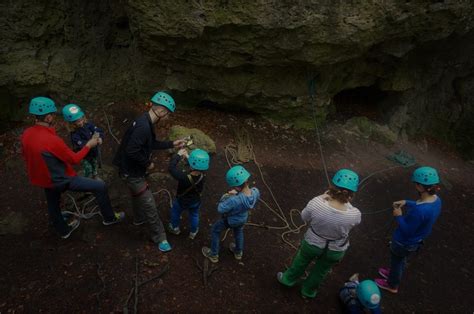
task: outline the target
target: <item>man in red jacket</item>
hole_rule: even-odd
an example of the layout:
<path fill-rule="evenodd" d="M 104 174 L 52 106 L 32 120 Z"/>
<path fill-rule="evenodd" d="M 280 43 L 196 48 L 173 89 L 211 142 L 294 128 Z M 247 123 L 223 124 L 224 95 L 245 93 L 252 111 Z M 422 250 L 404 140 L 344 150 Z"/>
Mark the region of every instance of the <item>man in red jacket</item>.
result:
<path fill-rule="evenodd" d="M 103 225 L 109 225 L 114 224 L 123 220 L 125 215 L 123 212 L 114 212 L 111 205 L 105 182 L 78 176 L 71 166 L 79 163 L 86 156 L 90 149 L 98 145 L 98 138 L 94 137 L 77 153 L 73 152 L 56 133 L 53 124 L 57 110 L 53 100 L 46 97 L 37 97 L 30 100 L 29 113 L 34 115 L 36 119 L 35 125 L 25 130 L 21 138 L 24 157 L 30 182 L 34 185 L 44 188 L 47 201 L 50 220 L 53 226 L 64 240 L 78 227 L 80 222 L 76 220 L 68 224 L 63 218 L 60 207 L 61 193 L 67 190 L 86 192 L 92 192 L 95 196 L 103 218 Z"/>

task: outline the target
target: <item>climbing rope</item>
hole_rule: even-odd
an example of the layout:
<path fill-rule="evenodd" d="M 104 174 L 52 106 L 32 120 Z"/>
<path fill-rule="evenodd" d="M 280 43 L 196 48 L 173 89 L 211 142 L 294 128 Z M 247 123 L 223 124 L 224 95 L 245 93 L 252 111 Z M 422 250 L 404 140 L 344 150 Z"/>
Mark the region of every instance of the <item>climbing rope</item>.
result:
<path fill-rule="evenodd" d="M 246 223 L 247 226 L 257 227 L 274 230 L 283 230 L 280 236 L 285 243 L 296 250 L 298 247 L 285 238 L 286 235 L 300 233 L 301 229 L 306 226 L 306 223 L 299 225 L 294 221 L 293 217 L 295 213 L 300 214 L 300 211 L 296 209 L 290 209 L 288 219 L 269 185 L 266 181 L 262 169 L 262 165 L 257 160 L 249 134 L 245 129 L 241 129 L 236 132 L 236 143 L 226 145 L 224 149 L 227 163 L 230 167 L 235 164 L 241 164 L 245 162 L 253 161 L 257 168 L 262 182 L 265 186 L 270 194 L 271 197 L 277 208 L 273 207 L 267 202 L 260 197 L 260 202 L 266 206 L 276 217 L 282 221 L 283 225 L 279 226 L 275 226 L 264 224 L 259 224 L 251 222 Z M 225 240 L 230 229 L 227 229 L 221 241 Z"/>
<path fill-rule="evenodd" d="M 97 215 L 101 215 L 100 211 L 97 210 L 98 206 L 94 205 L 92 208 L 88 208 L 88 207 L 96 198 L 93 196 L 89 198 L 89 199 L 85 201 L 79 207 L 78 203 L 75 198 L 71 193 L 66 193 L 66 195 L 71 202 L 73 208 L 70 210 L 66 210 L 61 213 L 71 215 L 80 219 L 84 219 L 87 220 Z"/>

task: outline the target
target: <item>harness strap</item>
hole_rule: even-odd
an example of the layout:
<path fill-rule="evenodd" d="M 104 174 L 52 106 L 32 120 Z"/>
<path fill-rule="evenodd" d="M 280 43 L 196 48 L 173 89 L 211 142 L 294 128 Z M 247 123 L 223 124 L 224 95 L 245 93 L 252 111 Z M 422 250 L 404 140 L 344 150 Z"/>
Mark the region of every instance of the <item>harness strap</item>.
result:
<path fill-rule="evenodd" d="M 149 188 L 149 187 L 148 183 L 145 183 L 144 187 L 140 190 L 139 191 L 134 193 L 130 190 L 131 196 L 134 197 L 138 197 L 145 193 Z"/>
<path fill-rule="evenodd" d="M 315 231 L 312 225 L 310 225 L 310 230 L 317 236 L 325 240 L 326 240 L 326 247 L 328 247 L 329 243 L 332 242 L 344 239 L 344 237 L 343 237 L 336 239 L 329 239 L 325 237 L 322 236 Z M 344 246 L 348 243 L 349 239 L 349 237 L 348 235 L 345 239 L 345 241 L 338 247 L 342 247 Z"/>
<path fill-rule="evenodd" d="M 203 177 L 204 177 L 202 173 L 199 178 L 196 182 L 195 182 L 190 174 L 186 175 L 191 183 L 191 186 L 186 189 L 185 191 L 178 195 L 177 196 L 177 197 L 181 197 L 185 195 L 191 191 L 192 189 L 196 189 L 198 184 L 202 181 Z"/>

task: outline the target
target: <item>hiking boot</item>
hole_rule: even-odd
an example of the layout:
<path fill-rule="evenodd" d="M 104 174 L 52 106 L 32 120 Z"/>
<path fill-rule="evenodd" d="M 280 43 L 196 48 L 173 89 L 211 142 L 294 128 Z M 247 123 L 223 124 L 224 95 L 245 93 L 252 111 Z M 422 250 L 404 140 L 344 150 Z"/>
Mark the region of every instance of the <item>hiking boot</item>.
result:
<path fill-rule="evenodd" d="M 167 231 L 172 234 L 177 235 L 179 235 L 181 232 L 179 227 L 173 227 L 173 226 L 170 222 L 167 226 Z"/>
<path fill-rule="evenodd" d="M 168 241 L 166 240 L 163 241 L 158 244 L 158 249 L 162 252 L 168 252 L 172 250 L 172 248 Z"/>
<path fill-rule="evenodd" d="M 384 279 L 388 279 L 390 272 L 390 268 L 386 267 L 382 267 L 378 269 L 378 274 L 384 278 Z"/>
<path fill-rule="evenodd" d="M 241 260 L 243 255 L 243 252 L 242 251 L 238 252 L 236 252 L 236 247 L 235 243 L 231 242 L 229 246 L 229 250 L 234 254 L 234 258 L 237 260 Z"/>
<path fill-rule="evenodd" d="M 199 231 L 199 229 L 198 229 L 194 232 L 190 232 L 189 235 L 189 239 L 194 240 Z"/>
<path fill-rule="evenodd" d="M 80 220 L 74 220 L 69 223 L 68 224 L 69 228 L 70 226 L 70 230 L 65 234 L 60 237 L 63 239 L 67 239 L 71 235 L 74 230 L 78 228 L 80 224 Z"/>
<path fill-rule="evenodd" d="M 398 293 L 398 288 L 391 287 L 386 279 L 381 279 L 379 278 L 374 280 L 378 287 L 380 288 L 388 291 L 395 294 Z"/>
<path fill-rule="evenodd" d="M 115 212 L 114 215 L 114 219 L 110 221 L 103 221 L 103 225 L 108 226 L 108 225 L 112 225 L 120 222 L 124 220 L 125 216 L 125 213 L 123 212 Z"/>
<path fill-rule="evenodd" d="M 278 272 L 277 275 L 277 279 L 281 284 L 286 286 L 288 287 L 292 287 L 297 283 L 295 282 L 288 282 L 284 277 L 284 273 L 282 272 Z"/>
<path fill-rule="evenodd" d="M 207 258 L 213 263 L 216 263 L 220 260 L 219 259 L 218 255 L 211 255 L 211 249 L 207 247 L 203 247 L 202 250 L 202 254 Z"/>
<path fill-rule="evenodd" d="M 133 224 L 133 225 L 138 226 L 145 224 L 147 221 L 145 220 L 139 221 L 135 221 L 134 219 Z"/>

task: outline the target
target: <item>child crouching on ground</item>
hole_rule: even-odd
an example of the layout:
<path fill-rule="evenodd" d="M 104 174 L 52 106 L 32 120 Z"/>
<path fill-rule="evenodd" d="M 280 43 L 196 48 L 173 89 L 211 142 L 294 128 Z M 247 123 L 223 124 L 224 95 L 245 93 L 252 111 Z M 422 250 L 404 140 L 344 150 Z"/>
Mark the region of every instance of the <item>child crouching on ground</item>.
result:
<path fill-rule="evenodd" d="M 260 192 L 256 187 L 250 188 L 248 181 L 250 174 L 243 166 L 234 166 L 226 173 L 226 181 L 232 190 L 223 195 L 218 205 L 218 211 L 222 216 L 212 227 L 212 233 L 211 248 L 205 247 L 202 248 L 203 255 L 209 259 L 212 263 L 217 263 L 219 259 L 219 248 L 221 231 L 231 228 L 233 232 L 235 243 L 231 243 L 229 249 L 234 255 L 235 259 L 240 260 L 243 255 L 243 247 L 244 241 L 243 228 L 248 218 L 248 211 L 254 208 L 260 196 Z"/>
<path fill-rule="evenodd" d="M 62 111 L 65 121 L 69 122 L 73 126 L 74 130 L 70 132 L 74 152 L 80 151 L 93 136 L 97 133 L 99 137 L 99 145 L 101 145 L 104 134 L 102 129 L 97 127 L 90 121 L 86 120 L 83 110 L 77 104 L 69 104 L 64 107 Z M 97 178 L 98 172 L 98 159 L 100 156 L 99 146 L 91 149 L 84 159 L 81 162 L 84 174 L 84 177 L 88 177 Z"/>
<path fill-rule="evenodd" d="M 177 194 L 176 198 L 171 209 L 171 221 L 168 225 L 168 232 L 177 235 L 181 234 L 180 225 L 181 214 L 185 210 L 189 211 L 190 230 L 189 238 L 194 240 L 199 230 L 199 212 L 201 204 L 201 195 L 204 185 L 205 176 L 203 172 L 209 169 L 209 163 L 210 159 L 209 155 L 206 151 L 199 149 L 195 149 L 188 156 L 186 149 L 182 149 L 170 159 L 169 170 L 170 174 L 178 181 Z M 186 158 L 191 169 L 187 174 L 176 168 L 182 158 Z"/>
<path fill-rule="evenodd" d="M 368 312 L 372 314 L 378 314 L 382 313 L 380 308 L 381 294 L 379 289 L 373 280 L 365 280 L 360 283 L 358 274 L 354 274 L 349 279 L 339 291 L 339 295 L 340 299 L 344 305 L 344 313 L 353 314 L 365 313 Z"/>

